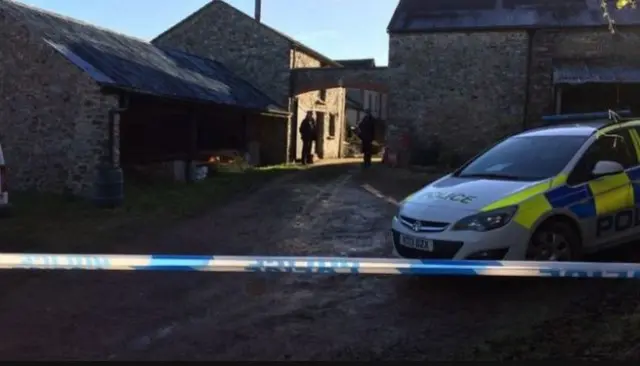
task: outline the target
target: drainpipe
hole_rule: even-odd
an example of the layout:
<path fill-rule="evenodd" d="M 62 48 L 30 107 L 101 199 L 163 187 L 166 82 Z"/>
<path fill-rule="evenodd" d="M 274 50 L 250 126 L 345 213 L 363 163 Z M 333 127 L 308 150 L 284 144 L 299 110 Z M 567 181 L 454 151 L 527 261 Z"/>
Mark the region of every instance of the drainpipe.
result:
<path fill-rule="evenodd" d="M 130 102 L 129 93 L 120 93 L 119 95 L 118 108 L 113 108 L 108 111 L 108 141 L 107 160 L 107 164 L 111 166 L 111 167 L 115 167 L 119 165 L 115 160 L 115 150 L 114 146 L 115 142 L 115 116 L 120 114 L 128 110 Z"/>
<path fill-rule="evenodd" d="M 523 110 L 522 123 L 522 129 L 526 131 L 527 125 L 527 118 L 529 110 L 530 95 L 531 79 L 531 69 L 533 56 L 533 52 L 534 38 L 536 33 L 536 29 L 527 29 L 527 55 L 526 64 L 525 93 L 525 98 Z"/>

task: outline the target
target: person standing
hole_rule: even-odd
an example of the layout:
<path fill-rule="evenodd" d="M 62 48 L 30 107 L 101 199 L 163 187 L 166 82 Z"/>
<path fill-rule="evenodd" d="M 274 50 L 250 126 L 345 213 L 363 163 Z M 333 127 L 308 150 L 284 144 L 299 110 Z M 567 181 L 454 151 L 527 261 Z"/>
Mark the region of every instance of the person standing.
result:
<path fill-rule="evenodd" d="M 361 140 L 362 151 L 363 155 L 363 164 L 364 168 L 368 168 L 371 166 L 371 162 L 373 151 L 373 142 L 375 138 L 375 120 L 371 114 L 370 110 L 367 110 L 364 117 L 357 126 L 356 129 L 358 136 Z"/>
<path fill-rule="evenodd" d="M 308 111 L 300 126 L 299 131 L 302 141 L 302 164 L 312 164 L 312 144 L 316 139 L 316 135 L 317 131 L 316 122 L 311 111 Z"/>

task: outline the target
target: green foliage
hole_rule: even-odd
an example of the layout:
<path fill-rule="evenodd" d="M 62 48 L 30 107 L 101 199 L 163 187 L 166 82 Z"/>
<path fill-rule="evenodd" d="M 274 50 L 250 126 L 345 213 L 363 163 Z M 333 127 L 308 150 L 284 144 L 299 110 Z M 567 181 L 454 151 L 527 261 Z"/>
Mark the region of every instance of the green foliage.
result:
<path fill-rule="evenodd" d="M 608 24 L 610 32 L 615 34 L 615 21 L 612 17 L 609 11 L 609 7 L 611 3 L 615 1 L 615 7 L 620 10 L 625 8 L 634 9 L 636 8 L 637 4 L 636 0 L 601 0 L 601 7 L 603 12 L 603 16 L 606 20 Z"/>

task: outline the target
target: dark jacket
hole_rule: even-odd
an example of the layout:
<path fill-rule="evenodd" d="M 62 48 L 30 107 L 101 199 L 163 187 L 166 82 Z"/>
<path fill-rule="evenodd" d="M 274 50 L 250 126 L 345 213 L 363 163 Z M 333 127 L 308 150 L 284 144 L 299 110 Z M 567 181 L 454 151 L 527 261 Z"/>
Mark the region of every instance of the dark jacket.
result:
<path fill-rule="evenodd" d="M 316 121 L 312 118 L 306 117 L 301 123 L 299 130 L 302 140 L 309 141 L 315 140 L 317 135 L 316 126 Z"/>
<path fill-rule="evenodd" d="M 361 140 L 366 142 L 370 142 L 374 140 L 375 136 L 375 119 L 370 115 L 366 115 L 361 121 L 358 125 L 357 128 L 358 135 Z"/>

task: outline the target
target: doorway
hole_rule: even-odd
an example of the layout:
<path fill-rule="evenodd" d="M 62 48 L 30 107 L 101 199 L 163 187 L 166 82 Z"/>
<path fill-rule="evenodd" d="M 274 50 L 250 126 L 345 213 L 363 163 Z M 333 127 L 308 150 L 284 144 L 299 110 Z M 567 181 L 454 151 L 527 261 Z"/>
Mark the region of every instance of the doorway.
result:
<path fill-rule="evenodd" d="M 324 151 L 325 129 L 325 112 L 316 112 L 317 136 L 315 147 L 315 152 L 319 159 L 324 159 Z"/>

